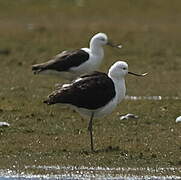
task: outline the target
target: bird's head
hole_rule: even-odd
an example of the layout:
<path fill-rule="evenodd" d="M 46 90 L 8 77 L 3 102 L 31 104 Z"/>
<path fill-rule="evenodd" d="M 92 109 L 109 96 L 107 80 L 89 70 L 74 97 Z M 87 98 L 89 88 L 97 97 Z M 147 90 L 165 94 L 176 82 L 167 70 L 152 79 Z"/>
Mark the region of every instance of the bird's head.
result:
<path fill-rule="evenodd" d="M 117 61 L 117 62 L 113 64 L 109 70 L 109 73 L 108 73 L 110 77 L 113 77 L 117 79 L 123 78 L 126 76 L 124 75 L 131 74 L 137 76 L 143 76 L 147 75 L 147 73 L 141 74 L 139 74 L 128 71 L 128 64 L 126 62 L 122 61 Z"/>
<path fill-rule="evenodd" d="M 106 34 L 104 33 L 98 33 L 92 37 L 91 41 L 96 44 L 102 45 L 106 45 L 108 42 L 108 38 Z"/>

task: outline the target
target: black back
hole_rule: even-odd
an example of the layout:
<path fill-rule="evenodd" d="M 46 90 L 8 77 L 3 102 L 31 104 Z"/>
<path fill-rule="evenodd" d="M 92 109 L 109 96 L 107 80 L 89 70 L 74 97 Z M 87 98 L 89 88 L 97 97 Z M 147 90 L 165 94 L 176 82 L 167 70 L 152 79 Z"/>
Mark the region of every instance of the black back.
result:
<path fill-rule="evenodd" d="M 114 84 L 112 80 L 107 76 L 107 74 L 99 72 L 93 72 L 93 73 L 81 76 L 82 77 L 79 77 L 83 79 L 72 82 L 69 86 L 62 87 L 51 94 L 49 95 L 48 100 L 44 101 L 45 103 L 49 104 L 64 103 L 73 105 L 77 107 L 82 108 L 91 109 L 91 110 L 99 108 L 107 104 L 110 100 L 114 98 L 116 94 Z"/>
<path fill-rule="evenodd" d="M 32 68 L 32 70 L 39 70 L 40 72 L 46 70 L 66 71 L 67 71 L 72 67 L 74 67 L 78 66 L 83 63 L 89 59 L 89 54 L 83 50 L 79 49 L 81 50 L 65 51 L 59 54 L 53 59 L 45 63 L 43 63 L 38 65 L 34 65 Z"/>

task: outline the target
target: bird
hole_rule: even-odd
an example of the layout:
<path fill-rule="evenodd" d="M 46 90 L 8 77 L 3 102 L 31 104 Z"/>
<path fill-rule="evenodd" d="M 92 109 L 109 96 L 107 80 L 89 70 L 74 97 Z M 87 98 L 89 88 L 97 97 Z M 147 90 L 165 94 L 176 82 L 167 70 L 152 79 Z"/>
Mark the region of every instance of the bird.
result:
<path fill-rule="evenodd" d="M 90 141 L 91 151 L 94 151 L 93 136 L 93 130 L 92 126 L 93 122 L 93 118 L 102 117 L 111 113 L 116 107 L 124 98 L 126 93 L 125 78 L 126 74 L 130 74 L 138 76 L 144 76 L 148 74 L 146 73 L 142 74 L 138 74 L 128 71 L 128 64 L 123 61 L 116 61 L 110 68 L 108 74 L 102 72 L 96 71 L 86 74 L 82 75 L 74 80 L 68 84 L 64 84 L 60 87 L 51 93 L 44 102 L 48 105 L 59 104 L 67 104 L 73 107 L 76 111 L 80 113 L 80 115 L 85 116 L 89 118 L 88 129 L 90 136 Z"/>
<path fill-rule="evenodd" d="M 64 51 L 57 55 L 53 58 L 47 62 L 38 64 L 32 65 L 32 71 L 36 74 L 51 74 L 58 75 L 65 79 L 70 80 L 72 80 L 76 78 L 82 74 L 91 72 L 97 70 L 101 64 L 102 60 L 104 57 L 104 52 L 103 47 L 104 45 L 108 45 L 112 47 L 120 48 L 123 46 L 121 45 L 117 45 L 113 44 L 109 39 L 108 41 L 108 36 L 104 33 L 97 33 L 91 38 L 89 48 L 84 48 L 73 50 Z"/>

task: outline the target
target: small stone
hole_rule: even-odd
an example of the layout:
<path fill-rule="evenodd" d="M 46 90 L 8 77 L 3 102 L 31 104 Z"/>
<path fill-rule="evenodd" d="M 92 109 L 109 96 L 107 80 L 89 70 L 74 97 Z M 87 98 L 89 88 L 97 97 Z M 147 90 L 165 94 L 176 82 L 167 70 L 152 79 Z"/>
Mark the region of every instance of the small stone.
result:
<path fill-rule="evenodd" d="M 181 116 L 180 116 L 176 118 L 176 122 L 181 122 Z"/>
<path fill-rule="evenodd" d="M 141 160 L 143 158 L 143 154 L 144 153 L 140 152 L 139 157 Z"/>
<path fill-rule="evenodd" d="M 156 154 L 152 154 L 151 157 L 152 158 L 157 158 L 157 155 Z"/>
<path fill-rule="evenodd" d="M 11 125 L 9 123 L 5 122 L 0 122 L 0 127 L 9 127 Z"/>
<path fill-rule="evenodd" d="M 127 120 L 131 118 L 137 119 L 140 118 L 136 115 L 132 114 L 128 113 L 130 114 L 125 114 L 127 115 L 120 116 L 120 120 Z"/>

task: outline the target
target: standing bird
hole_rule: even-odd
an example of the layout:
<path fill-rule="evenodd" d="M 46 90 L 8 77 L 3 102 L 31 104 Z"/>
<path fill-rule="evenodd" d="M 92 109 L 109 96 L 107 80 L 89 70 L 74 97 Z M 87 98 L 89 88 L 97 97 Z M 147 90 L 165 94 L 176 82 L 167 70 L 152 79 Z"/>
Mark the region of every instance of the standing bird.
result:
<path fill-rule="evenodd" d="M 88 116 L 90 118 L 88 126 L 88 131 L 90 132 L 91 144 L 91 150 L 94 151 L 92 129 L 93 118 L 97 117 L 104 116 L 111 113 L 120 102 L 124 99 L 126 91 L 125 82 L 125 75 L 132 74 L 138 76 L 144 76 L 148 73 L 143 74 L 139 74 L 128 72 L 128 64 L 123 61 L 118 61 L 113 64 L 109 70 L 108 75 L 104 73 L 100 72 L 93 72 L 89 74 L 83 75 L 75 80 L 69 84 L 65 84 L 61 87 L 48 96 L 48 99 L 43 102 L 49 105 L 60 103 L 61 104 L 67 104 L 72 106 L 82 115 Z"/>
<path fill-rule="evenodd" d="M 119 45 L 115 45 L 111 43 L 108 39 L 107 35 L 103 33 L 98 33 L 91 38 L 90 43 L 90 47 L 88 48 L 83 48 L 76 50 L 68 51 L 64 51 L 61 53 L 57 55 L 52 59 L 47 62 L 39 64 L 36 64 L 32 66 L 32 71 L 36 74 L 42 73 L 49 74 L 58 74 L 62 77 L 69 80 L 72 80 L 76 78 L 82 74 L 87 73 L 94 71 L 98 69 L 101 63 L 104 56 L 104 53 L 103 46 L 106 45 L 113 47 L 121 48 L 123 46 Z"/>

